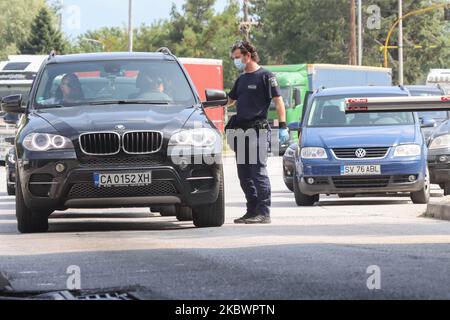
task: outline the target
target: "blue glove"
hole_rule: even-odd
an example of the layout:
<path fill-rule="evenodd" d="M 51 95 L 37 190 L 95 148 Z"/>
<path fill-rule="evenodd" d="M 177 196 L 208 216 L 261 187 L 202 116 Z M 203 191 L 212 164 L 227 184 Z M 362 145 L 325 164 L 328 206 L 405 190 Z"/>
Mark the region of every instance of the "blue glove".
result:
<path fill-rule="evenodd" d="M 289 131 L 287 128 L 280 128 L 279 131 L 279 139 L 281 144 L 284 144 L 288 142 L 290 138 Z"/>

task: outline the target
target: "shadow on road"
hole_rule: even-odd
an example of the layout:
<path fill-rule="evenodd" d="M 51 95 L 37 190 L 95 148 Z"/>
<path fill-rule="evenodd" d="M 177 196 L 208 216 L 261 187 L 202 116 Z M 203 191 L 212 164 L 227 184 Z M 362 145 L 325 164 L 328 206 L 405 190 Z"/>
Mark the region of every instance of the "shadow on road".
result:
<path fill-rule="evenodd" d="M 195 228 L 192 223 L 187 222 L 183 223 L 176 221 L 172 221 L 138 222 L 140 221 L 132 222 L 118 221 L 114 222 L 108 221 L 81 221 L 59 222 L 55 223 L 50 218 L 49 225 L 49 233 L 60 233 L 83 232 L 94 232 L 117 231 L 167 231 L 171 230 L 173 231 L 177 230 L 178 231 L 190 229 L 194 229 Z"/>

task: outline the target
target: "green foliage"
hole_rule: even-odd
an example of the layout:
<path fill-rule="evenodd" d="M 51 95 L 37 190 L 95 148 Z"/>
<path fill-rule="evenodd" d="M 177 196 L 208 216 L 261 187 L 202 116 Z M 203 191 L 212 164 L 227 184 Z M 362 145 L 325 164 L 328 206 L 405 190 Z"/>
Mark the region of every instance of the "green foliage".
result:
<path fill-rule="evenodd" d="M 40 9 L 45 6 L 45 0 L 2 0 L 0 3 L 0 60 L 4 60 L 9 54 L 19 54 L 19 44 L 25 40 L 30 31 L 32 21 Z"/>
<path fill-rule="evenodd" d="M 152 52 L 163 46 L 170 48 L 173 53 L 180 57 L 192 57 L 222 59 L 224 63 L 224 79 L 226 88 L 231 88 L 237 74 L 229 55 L 229 49 L 233 42 L 240 38 L 238 13 L 240 9 L 238 1 L 230 0 L 223 12 L 215 13 L 214 8 L 215 0 L 187 0 L 180 11 L 173 5 L 170 18 L 166 20 L 160 20 L 148 26 L 142 25 L 134 31 L 134 51 Z M 72 52 L 119 51 L 126 51 L 128 38 L 126 27 L 115 27 L 113 28 L 103 28 L 81 35 L 77 40 L 77 44 L 72 48 Z M 91 40 L 100 41 L 103 45 L 96 43 Z"/>
<path fill-rule="evenodd" d="M 257 45 L 263 64 L 314 63 L 330 63 L 347 64 L 349 60 L 349 0 L 251 0 L 250 14 L 254 20 L 261 22 L 261 27 L 252 27 L 252 40 Z M 213 12 L 215 0 L 187 0 L 180 9 L 173 5 L 170 18 L 156 22 L 150 25 L 142 25 L 135 30 L 134 47 L 136 51 L 153 51 L 163 46 L 169 47 L 177 56 L 223 59 L 225 87 L 230 89 L 238 73 L 229 57 L 230 45 L 236 40 L 242 38 L 239 30 L 240 14 L 240 1 L 230 0 L 223 12 Z M 448 67 L 450 52 L 449 22 L 444 21 L 443 9 L 439 9 L 416 17 L 408 18 L 405 22 L 405 83 L 423 82 L 430 68 Z M 384 43 L 389 29 L 397 18 L 397 1 L 389 0 L 378 0 L 374 2 L 364 1 L 364 27 L 369 17 L 367 6 L 374 3 L 380 6 L 382 14 L 381 30 L 364 29 L 364 65 L 382 66 L 384 57 L 380 48 Z M 127 32 L 125 26 L 91 31 L 79 37 L 76 45 L 71 49 L 75 52 L 110 51 L 127 51 Z M 429 0 L 404 0 L 404 13 L 431 5 Z M 389 65 L 394 71 L 394 79 L 397 79 L 398 62 L 394 50 L 390 50 Z M 414 45 L 436 45 L 437 48 L 415 49 Z M 397 32 L 394 32 L 390 44 L 397 45 Z M 434 0 L 435 4 L 446 0 Z M 95 43 L 92 39 L 102 43 Z"/>
<path fill-rule="evenodd" d="M 31 30 L 27 38 L 20 46 L 21 52 L 25 54 L 47 54 L 53 50 L 55 50 L 59 53 L 63 54 L 66 48 L 66 44 L 60 32 L 55 28 L 53 18 L 50 11 L 46 6 L 40 9 L 38 15 L 34 19 L 31 26 Z"/>
<path fill-rule="evenodd" d="M 259 47 L 265 63 L 348 63 L 349 41 L 349 30 L 348 26 L 349 6 L 349 0 L 253 0 L 255 6 L 252 13 L 263 23 L 262 27 L 254 33 L 254 38 Z M 424 82 L 426 76 L 430 68 L 448 67 L 448 63 L 450 56 L 450 43 L 448 23 L 444 21 L 444 9 L 438 9 L 431 12 L 405 20 L 404 32 L 405 82 L 410 83 Z M 381 9 L 382 17 L 380 30 L 369 30 L 365 27 L 364 36 L 364 65 L 383 66 L 384 55 L 380 48 L 384 44 L 388 31 L 397 18 L 398 8 L 398 2 L 390 0 L 379 0 L 364 6 L 365 21 L 368 17 L 367 6 L 371 4 L 377 4 Z M 404 13 L 429 6 L 431 1 L 425 0 L 404 0 Z M 395 59 L 394 50 L 390 50 L 389 66 L 394 69 L 394 76 L 397 80 L 398 61 Z M 421 45 L 425 46 L 436 45 L 439 48 L 415 49 L 413 45 Z M 396 45 L 398 36 L 396 31 L 391 40 L 390 45 Z M 433 3 L 445 1 L 440 0 Z"/>

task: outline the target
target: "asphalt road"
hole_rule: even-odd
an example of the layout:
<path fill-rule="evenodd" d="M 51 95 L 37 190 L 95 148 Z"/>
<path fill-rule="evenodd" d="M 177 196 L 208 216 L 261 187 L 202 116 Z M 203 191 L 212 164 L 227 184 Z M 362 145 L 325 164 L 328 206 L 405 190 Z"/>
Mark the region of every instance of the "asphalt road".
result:
<path fill-rule="evenodd" d="M 273 186 L 273 224 L 263 226 L 233 225 L 232 220 L 244 213 L 244 199 L 238 183 L 232 159 L 227 159 L 225 167 L 227 213 L 226 224 L 220 229 L 195 229 L 192 224 L 152 215 L 147 209 L 73 210 L 54 214 L 50 222 L 50 232 L 45 234 L 22 235 L 17 232 L 14 211 L 14 198 L 5 195 L 4 172 L 0 176 L 0 287 L 10 285 L 15 292 L 66 290 L 68 266 L 76 265 L 81 269 L 81 289 L 137 291 L 142 298 L 155 299 L 383 299 L 401 298 L 450 299 L 450 223 L 423 218 L 425 205 L 413 205 L 408 198 L 369 198 L 341 199 L 334 197 L 322 197 L 320 204 L 310 208 L 296 207 L 292 194 L 285 187 L 282 180 L 280 159 L 271 159 L 269 170 Z M 369 265 L 379 269 L 380 289 L 370 290 L 367 285 Z"/>

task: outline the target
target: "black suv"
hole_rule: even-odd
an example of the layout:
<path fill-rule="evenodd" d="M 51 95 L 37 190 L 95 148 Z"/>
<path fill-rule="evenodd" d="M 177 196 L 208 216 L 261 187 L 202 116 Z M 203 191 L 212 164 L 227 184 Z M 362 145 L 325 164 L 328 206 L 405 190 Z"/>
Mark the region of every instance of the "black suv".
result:
<path fill-rule="evenodd" d="M 2 110 L 8 113 L 23 113 L 15 140 L 16 162 L 16 213 L 19 231 L 24 233 L 48 231 L 48 217 L 53 211 L 73 208 L 154 207 L 174 207 L 181 213 L 191 212 L 194 225 L 198 227 L 218 227 L 224 224 L 224 188 L 220 134 L 204 112 L 204 108 L 225 105 L 228 96 L 222 91 L 206 90 L 207 102 L 201 102 L 188 75 L 176 57 L 165 48 L 154 53 L 117 53 L 85 54 L 61 56 L 51 55 L 41 68 L 33 85 L 27 106 L 23 108 L 21 94 L 2 98 Z"/>

